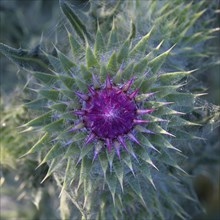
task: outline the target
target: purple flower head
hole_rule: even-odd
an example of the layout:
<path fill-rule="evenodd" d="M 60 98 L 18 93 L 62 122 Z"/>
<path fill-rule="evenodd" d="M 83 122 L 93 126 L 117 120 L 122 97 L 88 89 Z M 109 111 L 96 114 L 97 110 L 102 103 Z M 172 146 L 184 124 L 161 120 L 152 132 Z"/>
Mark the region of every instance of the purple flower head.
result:
<path fill-rule="evenodd" d="M 84 101 L 83 106 L 80 110 L 73 111 L 75 112 L 73 113 L 80 116 L 84 126 L 89 132 L 89 134 L 84 142 L 87 144 L 95 139 L 99 139 L 105 142 L 109 151 L 111 150 L 111 145 L 113 144 L 118 155 L 120 158 L 119 146 L 118 148 L 119 142 L 126 150 L 127 148 L 124 139 L 125 136 L 128 136 L 133 142 L 139 143 L 138 141 L 132 133 L 132 130 L 136 123 L 137 124 L 148 122 L 145 120 L 138 119 L 138 114 L 145 114 L 150 112 L 153 110 L 149 109 L 143 110 L 137 109 L 137 106 L 135 102 L 135 97 L 138 92 L 138 88 L 131 92 L 128 92 L 133 81 L 133 77 L 124 84 L 124 85 L 120 87 L 112 85 L 110 78 L 107 76 L 105 84 L 102 88 L 94 89 L 92 87 L 88 87 L 88 94 L 83 94 L 78 92 L 74 92 L 78 95 L 78 97 Z"/>

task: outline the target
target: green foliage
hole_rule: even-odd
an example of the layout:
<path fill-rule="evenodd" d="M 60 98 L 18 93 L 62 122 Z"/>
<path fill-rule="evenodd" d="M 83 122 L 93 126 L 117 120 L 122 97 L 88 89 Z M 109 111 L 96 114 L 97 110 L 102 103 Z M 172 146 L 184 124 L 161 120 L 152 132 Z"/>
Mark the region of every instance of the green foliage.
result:
<path fill-rule="evenodd" d="M 196 200 L 187 188 L 188 177 L 186 173 L 181 167 L 181 162 L 187 162 L 183 155 L 187 149 L 186 139 L 194 140 L 198 137 L 193 134 L 195 127 L 200 126 L 198 120 L 189 117 L 196 112 L 195 104 L 202 92 L 193 93 L 187 86 L 187 81 L 191 79 L 195 69 L 201 67 L 194 64 L 192 69 L 188 69 L 190 61 L 189 54 L 196 52 L 193 57 L 200 55 L 204 52 L 195 49 L 194 44 L 201 46 L 203 41 L 207 40 L 210 36 L 210 30 L 205 24 L 198 28 L 195 24 L 204 13 L 205 1 L 186 4 L 178 0 L 172 1 L 119 1 L 113 5 L 104 2 L 89 1 L 85 11 L 83 7 L 78 10 L 74 7 L 81 5 L 75 0 L 72 6 L 69 1 L 60 0 L 60 6 L 68 22 L 66 26 L 66 38 L 69 50 L 58 50 L 63 46 L 58 43 L 54 46 L 55 54 L 46 51 L 36 57 L 29 51 L 17 50 L 1 44 L 1 52 L 22 68 L 28 69 L 34 81 L 29 83 L 36 92 L 36 98 L 25 105 L 34 110 L 40 115 L 26 123 L 27 128 L 32 129 L 42 136 L 34 142 L 24 156 L 29 156 L 36 153 L 42 156 L 38 169 L 46 163 L 50 166 L 43 181 L 53 174 L 57 184 L 60 188 L 60 206 L 62 219 L 72 219 L 74 209 L 79 210 L 74 213 L 77 218 L 88 219 L 126 219 L 132 216 L 135 219 L 188 219 L 190 215 L 180 206 L 185 200 L 190 200 L 191 196 Z M 119 86 L 134 76 L 134 82 L 132 89 L 139 88 L 139 92 L 136 98 L 137 105 L 143 108 L 153 108 L 153 112 L 142 117 L 150 122 L 145 126 L 134 126 L 134 132 L 140 143 L 126 141 L 127 151 L 122 148 L 120 160 L 114 151 L 108 152 L 103 142 L 99 139 L 86 145 L 84 141 L 88 132 L 83 127 L 82 122 L 71 112 L 81 107 L 81 103 L 73 92 L 87 92 L 87 85 L 94 85 L 94 89 L 104 82 L 108 73 L 113 82 Z M 70 206 L 69 201 L 74 205 L 75 209 Z M 130 31 L 126 28 L 131 24 Z"/>

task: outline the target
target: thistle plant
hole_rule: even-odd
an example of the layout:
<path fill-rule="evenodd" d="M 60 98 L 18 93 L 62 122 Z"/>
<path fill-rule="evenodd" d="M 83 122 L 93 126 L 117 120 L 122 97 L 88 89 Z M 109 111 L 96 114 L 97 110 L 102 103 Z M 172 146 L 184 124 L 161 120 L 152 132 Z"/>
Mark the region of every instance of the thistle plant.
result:
<path fill-rule="evenodd" d="M 13 61 L 27 70 L 32 78 L 28 86 L 30 91 L 28 96 L 29 102 L 25 103 L 26 107 L 39 114 L 23 126 L 33 135 L 41 133 L 41 138 L 23 155 L 40 154 L 42 158 L 38 168 L 45 163 L 49 165 L 49 170 L 42 182 L 52 174 L 60 188 L 60 207 L 62 219 L 161 219 L 189 219 L 190 215 L 182 206 L 186 201 L 194 203 L 195 209 L 200 207 L 191 188 L 188 174 L 181 168 L 180 164 L 188 163 L 184 153 L 187 152 L 188 142 L 200 138 L 192 133 L 200 125 L 195 121 L 190 121 L 190 116 L 195 109 L 195 101 L 204 93 L 192 93 L 187 85 L 192 74 L 199 71 L 199 66 L 193 65 L 193 69 L 187 69 L 191 60 L 195 60 L 202 55 L 207 55 L 210 51 L 195 50 L 195 45 L 202 46 L 203 42 L 209 39 L 214 30 L 207 27 L 208 22 L 196 24 L 197 19 L 204 14 L 205 1 L 185 3 L 178 1 L 120 1 L 111 4 L 104 1 L 89 1 L 80 9 L 76 3 L 60 0 L 60 7 L 67 21 L 61 31 L 67 35 L 60 42 L 52 44 L 52 51 L 43 46 L 37 48 L 34 53 L 22 50 L 17 50 L 2 44 L 0 50 Z"/>

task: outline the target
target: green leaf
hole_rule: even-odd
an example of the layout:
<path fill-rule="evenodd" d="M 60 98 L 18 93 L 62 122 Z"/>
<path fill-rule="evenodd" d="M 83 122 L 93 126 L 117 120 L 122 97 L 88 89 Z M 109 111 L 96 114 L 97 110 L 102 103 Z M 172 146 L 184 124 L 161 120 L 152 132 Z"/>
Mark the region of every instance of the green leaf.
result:
<path fill-rule="evenodd" d="M 156 93 L 147 93 L 145 94 L 144 92 L 143 94 L 137 95 L 135 98 L 136 101 L 139 102 L 144 101 L 155 94 Z M 154 105 L 149 105 L 152 106 Z"/>
<path fill-rule="evenodd" d="M 87 67 L 82 64 L 81 63 L 80 68 L 81 72 L 84 80 L 87 82 L 89 82 L 92 78 L 92 74 L 88 69 Z"/>
<path fill-rule="evenodd" d="M 62 65 L 62 66 L 66 73 L 69 73 L 71 69 L 71 68 L 76 66 L 77 65 L 70 60 L 69 59 L 68 57 L 61 52 L 56 48 L 56 50 L 58 54 L 59 59 Z"/>
<path fill-rule="evenodd" d="M 114 171 L 119 181 L 122 191 L 124 191 L 123 186 L 124 169 L 123 164 L 122 165 L 121 161 L 117 160 L 119 161 L 115 162 L 113 168 L 114 166 Z"/>
<path fill-rule="evenodd" d="M 123 70 L 122 71 L 121 75 L 126 79 L 128 79 L 133 75 L 134 63 L 135 62 L 133 62 L 129 63 L 127 66 L 126 64 L 126 68 Z"/>
<path fill-rule="evenodd" d="M 59 116 L 62 117 L 64 119 L 71 120 L 71 121 L 76 119 L 77 116 L 73 114 L 71 113 L 73 112 L 70 112 L 66 111 L 68 112 L 63 112 L 63 114 Z"/>
<path fill-rule="evenodd" d="M 86 42 L 87 40 L 87 39 L 91 41 L 91 37 L 89 33 L 87 31 L 86 27 L 79 18 L 74 11 L 65 1 L 66 0 L 59 0 L 60 5 L 63 12 L 68 19 L 72 26 L 83 42 Z"/>
<path fill-rule="evenodd" d="M 108 166 L 108 160 L 106 155 L 104 151 L 103 151 L 99 153 L 98 158 L 99 156 L 99 161 L 101 165 L 102 170 L 104 175 L 105 180 L 106 178 L 106 173 Z"/>
<path fill-rule="evenodd" d="M 155 166 L 145 148 L 146 147 L 137 147 L 139 148 L 135 148 L 136 154 L 140 158 L 144 161 L 149 164 L 157 170 L 159 169 Z"/>
<path fill-rule="evenodd" d="M 115 21 L 113 21 L 112 28 L 110 32 L 109 38 L 108 39 L 107 48 L 110 49 L 115 47 L 118 42 L 116 29 L 115 28 Z"/>
<path fill-rule="evenodd" d="M 29 154 L 39 151 L 44 147 L 46 146 L 45 143 L 47 142 L 48 138 L 48 133 L 46 133 L 36 142 L 38 143 L 35 143 L 33 147 L 27 152 L 21 157 L 23 157 Z"/>
<path fill-rule="evenodd" d="M 62 89 L 63 90 L 60 90 L 61 93 L 67 97 L 74 100 L 76 97 L 77 96 L 73 93 L 74 92 L 70 90 L 66 90 Z M 74 104 L 75 104 L 75 103 L 74 102 Z"/>
<path fill-rule="evenodd" d="M 117 61 L 118 63 L 122 63 L 122 61 L 125 61 L 127 59 L 129 50 L 130 40 L 126 40 L 122 46 L 119 50 L 118 54 L 117 55 Z"/>
<path fill-rule="evenodd" d="M 42 54 L 39 47 L 36 47 L 33 51 L 29 51 L 21 49 L 15 49 L 4 44 L 0 43 L 0 52 L 6 56 L 13 62 L 20 67 L 25 69 L 28 70 L 47 72 L 51 72 L 50 71 L 48 68 L 49 61 L 48 60 L 46 56 Z"/>
<path fill-rule="evenodd" d="M 170 52 L 173 48 L 175 45 L 172 46 L 172 47 L 163 53 L 153 59 L 154 60 L 149 61 L 148 66 L 152 69 L 150 70 L 154 73 L 158 73 L 157 72 L 165 61 L 166 57 L 170 54 Z"/>
<path fill-rule="evenodd" d="M 132 190 L 137 194 L 140 199 L 142 204 L 143 204 L 144 207 L 147 207 L 142 195 L 140 184 L 137 178 L 130 178 L 128 181 L 129 184 Z"/>
<path fill-rule="evenodd" d="M 92 162 L 90 159 L 83 157 L 81 161 L 81 165 L 80 172 L 79 180 L 77 189 L 79 189 L 80 185 L 85 181 L 87 180 L 87 177 L 91 168 Z"/>
<path fill-rule="evenodd" d="M 80 155 L 78 161 L 82 160 L 93 148 L 94 145 L 92 144 L 88 144 L 83 146 L 82 145 Z"/>
<path fill-rule="evenodd" d="M 117 71 L 117 58 L 116 53 L 114 50 L 108 61 L 107 67 L 108 73 L 110 71 L 112 73 Z"/>
<path fill-rule="evenodd" d="M 200 124 L 191 122 L 186 120 L 182 118 L 177 116 L 173 116 L 169 121 L 169 127 L 173 127 L 186 126 L 201 126 Z"/>
<path fill-rule="evenodd" d="M 27 126 L 41 126 L 51 123 L 51 120 L 52 112 L 48 112 L 44 114 L 39 117 L 36 118 L 30 121 L 25 125 Z"/>
<path fill-rule="evenodd" d="M 79 42 L 74 38 L 70 32 L 69 33 L 67 29 L 68 37 L 71 48 L 72 53 L 75 59 L 76 59 L 80 58 L 78 57 L 81 51 L 83 50 Z"/>
<path fill-rule="evenodd" d="M 131 26 L 130 30 L 131 29 L 130 33 L 128 37 L 128 40 L 130 40 L 135 37 L 136 33 L 136 28 L 134 23 L 133 22 L 132 20 L 130 26 Z"/>
<path fill-rule="evenodd" d="M 55 75 L 45 73 L 41 72 L 34 72 L 33 75 L 35 78 L 41 81 L 45 84 L 49 86 L 55 83 L 57 79 L 57 76 Z"/>
<path fill-rule="evenodd" d="M 172 149 L 176 151 L 179 151 L 180 153 L 180 150 L 173 146 L 167 139 L 168 138 L 165 138 L 161 135 L 157 134 L 159 135 L 151 136 L 149 138 L 150 142 L 159 147 L 160 147 L 160 153 L 163 148 Z"/>
<path fill-rule="evenodd" d="M 175 103 L 173 102 L 165 102 L 151 101 L 147 101 L 149 102 L 145 103 L 147 107 L 152 107 L 156 109 L 157 108 L 168 105 L 173 104 Z M 142 96 L 141 94 L 140 97 L 141 98 L 142 98 L 146 97 L 145 96 L 145 94 L 143 94 L 143 97 Z M 136 100 L 139 101 L 139 99 Z M 139 98 L 138 95 L 137 97 Z M 146 95 L 147 97 L 147 94 Z"/>
<path fill-rule="evenodd" d="M 87 92 L 88 87 L 87 82 L 82 79 L 80 75 L 73 74 L 75 75 L 72 74 L 73 79 L 75 80 L 75 84 L 78 88 L 80 91 L 85 92 L 86 91 Z"/>
<path fill-rule="evenodd" d="M 122 68 L 123 64 L 121 64 L 121 65 L 118 69 L 113 79 L 113 82 L 116 84 L 118 84 L 122 82 L 123 79 L 124 81 L 124 76 L 122 79 Z"/>
<path fill-rule="evenodd" d="M 129 153 L 127 152 L 121 152 L 121 157 L 123 162 L 126 164 L 133 174 L 135 177 L 135 175 L 132 164 L 131 158 Z"/>
<path fill-rule="evenodd" d="M 106 78 L 106 76 L 108 72 L 108 71 L 105 65 L 101 65 L 100 70 L 100 77 L 99 78 L 102 83 L 103 83 Z"/>
<path fill-rule="evenodd" d="M 106 181 L 112 196 L 113 202 L 115 206 L 115 194 L 117 182 L 117 179 L 114 173 L 108 173 L 106 176 Z"/>
<path fill-rule="evenodd" d="M 146 114 L 142 116 L 144 120 L 145 119 L 149 120 L 148 124 L 149 123 L 161 122 L 165 121 L 167 121 L 163 119 L 149 114 Z"/>
<path fill-rule="evenodd" d="M 154 88 L 151 88 L 152 93 L 153 92 L 156 92 L 155 96 L 159 97 L 157 98 L 162 98 L 170 94 L 175 93 L 177 89 L 183 86 L 183 85 L 170 85 L 166 86 L 158 86 Z"/>
<path fill-rule="evenodd" d="M 110 172 L 112 172 L 113 162 L 115 154 L 115 151 L 110 151 L 112 152 L 106 152 L 107 156 L 110 169 Z"/>
<path fill-rule="evenodd" d="M 86 51 L 86 63 L 88 68 L 93 66 L 97 66 L 98 64 L 98 62 L 96 58 L 93 53 L 93 52 L 89 46 L 87 44 Z"/>
<path fill-rule="evenodd" d="M 39 93 L 46 98 L 53 101 L 57 101 L 58 98 L 60 93 L 58 92 L 60 91 L 56 90 L 50 89 L 52 90 L 40 90 Z"/>
<path fill-rule="evenodd" d="M 143 145 L 144 147 L 148 147 L 151 148 L 156 151 L 159 152 L 152 144 L 145 135 L 144 135 L 140 133 L 138 135 L 138 139 L 142 146 Z M 136 126 L 136 127 L 135 129 L 140 132 L 144 132 L 143 133 L 145 132 L 145 128 L 140 126 Z"/>
<path fill-rule="evenodd" d="M 175 105 L 182 106 L 193 106 L 194 104 L 194 100 L 195 102 L 196 95 L 194 94 L 185 93 L 175 92 L 176 93 L 169 94 L 166 98 L 167 100 L 171 102 L 175 102 Z"/>
<path fill-rule="evenodd" d="M 174 135 L 165 130 L 161 127 L 155 123 L 152 123 L 148 125 L 148 128 L 154 132 L 154 133 L 158 134 L 162 134 L 170 136 L 175 137 Z"/>
<path fill-rule="evenodd" d="M 166 149 L 164 149 L 160 152 L 162 153 L 158 155 L 159 156 L 155 158 L 158 162 L 163 163 L 164 163 L 175 168 L 179 170 L 185 174 L 187 173 L 178 165 L 176 161 L 170 154 L 171 153 L 168 153 Z"/>
<path fill-rule="evenodd" d="M 47 173 L 41 182 L 42 184 L 50 175 L 51 177 L 51 175 L 60 165 L 60 160 L 59 160 L 56 158 L 52 160 L 49 165 L 49 169 L 48 169 Z"/>
<path fill-rule="evenodd" d="M 94 187 L 93 183 L 94 184 L 97 184 L 95 180 L 93 179 L 92 181 L 91 178 L 87 178 L 87 179 L 83 181 L 84 198 L 84 200 L 83 208 L 86 208 L 86 210 L 91 210 L 92 203 L 93 204 L 94 204 L 92 199 L 89 198 L 92 196 L 90 196 Z"/>
<path fill-rule="evenodd" d="M 51 148 L 42 161 L 38 167 L 40 166 L 44 163 L 55 158 L 56 158 L 61 155 L 65 153 L 66 149 L 67 148 L 63 147 L 63 145 L 58 142 L 59 143 L 57 143 Z"/>
<path fill-rule="evenodd" d="M 174 130 L 176 138 L 174 139 L 178 140 L 176 139 L 183 141 L 191 141 L 193 139 L 201 140 L 205 141 L 205 140 L 204 138 L 193 135 L 193 133 L 191 132 L 187 132 L 183 130 L 176 128 L 174 129 L 176 130 Z"/>
<path fill-rule="evenodd" d="M 177 111 L 174 110 L 165 106 L 161 106 L 163 107 L 160 107 L 156 110 L 157 114 L 161 116 L 164 115 L 176 115 L 174 114 L 179 115 L 184 115 L 185 113 Z"/>
<path fill-rule="evenodd" d="M 133 159 L 134 158 L 137 162 L 138 160 L 136 153 L 134 151 L 137 146 L 137 144 L 135 143 L 130 142 L 132 141 L 127 141 L 126 144 L 128 153 L 131 155 L 132 155 Z"/>
<path fill-rule="evenodd" d="M 72 77 L 65 75 L 59 75 L 59 77 L 65 86 L 72 91 L 74 83 L 75 83 L 75 79 Z"/>
<path fill-rule="evenodd" d="M 143 58 L 135 64 L 133 72 L 136 74 L 140 74 L 138 73 L 142 74 L 145 70 L 146 72 L 148 65 L 149 59 L 147 56 Z"/>
<path fill-rule="evenodd" d="M 70 185 L 72 181 L 75 176 L 76 172 L 75 173 L 76 169 L 76 165 L 74 159 L 75 158 L 69 157 L 67 160 L 65 172 L 65 174 L 61 190 L 60 194 L 61 198 L 63 194 L 65 194 L 64 190 Z"/>
<path fill-rule="evenodd" d="M 48 107 L 55 110 L 57 110 L 59 112 L 65 112 L 67 108 L 67 105 L 62 103 L 56 103 L 58 104 L 54 104 Z"/>
<path fill-rule="evenodd" d="M 159 77 L 160 82 L 164 84 L 168 84 L 170 85 L 175 83 L 179 81 L 184 77 L 190 74 L 195 71 L 197 70 L 190 70 L 192 71 L 187 71 L 173 72 L 161 74 Z"/>
<path fill-rule="evenodd" d="M 50 133 L 51 132 L 58 132 L 63 130 L 64 128 L 64 119 L 60 119 L 56 121 L 49 124 L 44 127 L 44 130 Z"/>
<path fill-rule="evenodd" d="M 57 57 L 47 54 L 47 57 L 50 63 L 55 71 L 55 72 L 60 73 L 64 72 L 63 71 L 63 67 L 60 61 Z"/>
<path fill-rule="evenodd" d="M 194 14 L 189 21 L 185 24 L 183 29 L 181 33 L 179 33 L 179 39 L 183 38 L 186 34 L 187 32 L 193 25 L 196 21 L 206 10 L 206 9 L 199 12 L 195 13 Z"/>
<path fill-rule="evenodd" d="M 26 103 L 23 104 L 28 108 L 33 109 L 37 109 L 41 110 L 43 109 L 47 109 L 48 101 L 48 100 L 44 98 L 39 98 L 41 99 L 37 99 L 33 101 Z"/>
<path fill-rule="evenodd" d="M 142 164 L 138 164 L 138 168 L 140 169 L 142 175 L 150 182 L 154 189 L 156 189 L 156 187 L 153 181 L 152 176 L 150 172 L 150 170 L 148 166 L 146 166 L 148 165 L 144 163 Z"/>
<path fill-rule="evenodd" d="M 85 135 L 82 133 L 76 133 L 75 135 L 68 132 L 67 134 L 72 136 L 67 138 L 71 138 L 71 144 L 69 146 L 67 151 L 66 152 L 65 157 L 73 157 L 73 156 L 77 157 L 78 162 L 79 161 L 78 156 L 79 155 L 81 154 L 82 159 L 83 157 L 83 155 L 82 155 L 85 151 L 82 153 L 82 149 L 78 147 L 78 142 L 79 142 L 85 139 Z"/>
<path fill-rule="evenodd" d="M 157 77 L 156 76 L 150 77 L 148 76 L 148 72 L 138 77 L 137 78 L 134 82 L 135 87 L 139 88 L 139 92 L 143 93 L 147 92 L 157 79 Z"/>
<path fill-rule="evenodd" d="M 98 56 L 101 52 L 105 51 L 105 45 L 102 34 L 100 30 L 99 26 L 98 24 L 98 29 L 96 33 L 96 35 L 94 47 L 94 52 L 96 57 L 98 57 Z"/>
<path fill-rule="evenodd" d="M 130 52 L 129 54 L 129 58 L 131 56 L 135 56 L 137 54 L 143 54 L 145 51 L 147 46 L 147 42 L 154 28 L 154 26 L 146 35 L 141 38 L 141 39 L 134 47 Z"/>

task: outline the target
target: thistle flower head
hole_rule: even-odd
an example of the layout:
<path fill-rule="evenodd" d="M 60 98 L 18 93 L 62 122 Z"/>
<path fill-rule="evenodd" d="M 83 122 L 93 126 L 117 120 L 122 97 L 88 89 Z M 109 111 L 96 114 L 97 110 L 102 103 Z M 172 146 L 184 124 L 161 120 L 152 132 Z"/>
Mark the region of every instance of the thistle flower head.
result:
<path fill-rule="evenodd" d="M 138 118 L 138 114 L 143 114 L 151 112 L 151 109 L 139 110 L 135 101 L 135 96 L 138 90 L 137 89 L 133 91 L 129 92 L 129 89 L 133 80 L 132 78 L 126 82 L 121 86 L 113 86 L 109 76 L 107 74 L 105 85 L 99 88 L 88 87 L 89 94 L 84 94 L 77 92 L 75 92 L 78 97 L 83 101 L 81 109 L 74 111 L 74 114 L 79 115 L 84 125 L 89 132 L 85 142 L 87 144 L 94 139 L 99 139 L 105 142 L 109 152 L 111 149 L 111 145 L 116 146 L 116 152 L 120 158 L 120 153 L 117 142 L 120 142 L 125 149 L 127 149 L 124 139 L 127 136 L 131 138 L 131 140 L 138 142 L 132 133 L 133 128 L 135 124 L 143 123 L 148 121 L 140 120 Z"/>

